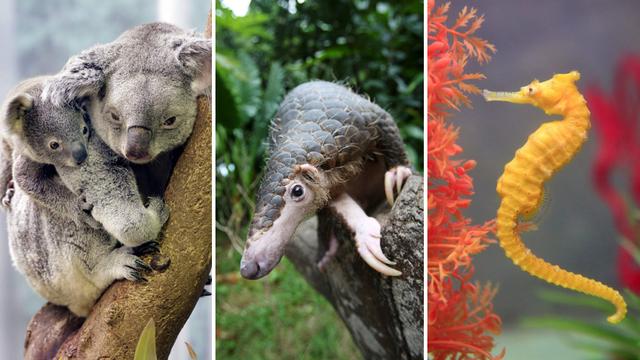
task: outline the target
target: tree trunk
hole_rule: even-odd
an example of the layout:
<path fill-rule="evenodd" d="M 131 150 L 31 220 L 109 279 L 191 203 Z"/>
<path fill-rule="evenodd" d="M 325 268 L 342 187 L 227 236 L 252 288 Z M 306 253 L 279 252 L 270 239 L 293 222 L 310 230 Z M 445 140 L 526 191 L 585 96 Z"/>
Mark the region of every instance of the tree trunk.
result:
<path fill-rule="evenodd" d="M 160 239 L 161 254 L 152 255 L 151 266 L 155 271 L 148 275 L 148 283 L 118 281 L 108 288 L 99 300 L 84 323 L 64 308 L 47 304 L 33 317 L 29 325 L 25 342 L 25 359 L 39 359 L 58 359 L 133 359 L 137 342 L 144 327 L 150 319 L 154 319 L 157 333 L 156 338 L 158 359 L 167 359 L 175 340 L 199 299 L 211 268 L 212 259 L 211 244 L 212 223 L 211 202 L 211 167 L 212 127 L 210 98 L 200 97 L 198 101 L 198 113 L 192 134 L 175 167 L 165 194 L 165 200 L 171 210 L 171 215 Z M 205 35 L 211 38 L 211 12 Z"/>
<path fill-rule="evenodd" d="M 398 263 L 393 267 L 404 273 L 399 277 L 386 277 L 370 268 L 359 256 L 349 233 L 325 211 L 301 225 L 294 240 L 287 246 L 286 253 L 297 269 L 314 288 L 330 301 L 347 327 L 365 359 L 423 359 L 424 232 L 423 177 L 412 176 L 406 183 L 391 211 L 375 212 L 382 225 L 382 246 L 384 253 Z M 335 234 L 340 245 L 335 257 L 328 263 L 324 272 L 320 272 L 316 264 L 328 246 L 321 239 L 327 239 L 326 228 L 337 227 Z"/>

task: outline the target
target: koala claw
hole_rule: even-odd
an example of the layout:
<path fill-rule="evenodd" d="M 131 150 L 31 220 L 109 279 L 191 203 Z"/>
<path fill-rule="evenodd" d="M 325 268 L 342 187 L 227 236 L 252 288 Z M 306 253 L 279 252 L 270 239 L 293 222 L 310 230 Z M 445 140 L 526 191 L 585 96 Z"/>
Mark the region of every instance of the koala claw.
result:
<path fill-rule="evenodd" d="M 140 272 L 140 270 L 135 267 L 127 265 L 124 266 L 129 269 L 127 276 L 125 276 L 128 280 L 135 281 L 148 282 L 148 281 Z"/>
<path fill-rule="evenodd" d="M 143 261 L 140 259 L 136 259 L 135 262 L 136 266 L 140 269 L 147 271 L 152 271 L 152 268 Z"/>
<path fill-rule="evenodd" d="M 159 242 L 155 241 L 150 241 L 133 248 L 133 252 L 134 254 L 139 256 L 157 252 L 159 252 L 160 248 L 160 246 Z"/>

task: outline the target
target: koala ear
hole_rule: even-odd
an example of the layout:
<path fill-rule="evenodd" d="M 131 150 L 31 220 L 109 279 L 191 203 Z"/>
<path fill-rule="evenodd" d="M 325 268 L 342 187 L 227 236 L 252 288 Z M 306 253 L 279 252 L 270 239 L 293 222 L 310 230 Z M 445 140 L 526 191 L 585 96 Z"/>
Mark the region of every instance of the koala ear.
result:
<path fill-rule="evenodd" d="M 191 38 L 184 40 L 177 40 L 173 43 L 176 48 L 176 58 L 187 74 L 192 77 L 192 89 L 197 95 L 206 94 L 211 86 L 212 74 L 212 43 L 211 39 L 199 38 Z"/>
<path fill-rule="evenodd" d="M 77 98 L 98 94 L 104 85 L 105 81 L 105 72 L 110 62 L 110 59 L 114 58 L 115 49 L 107 45 L 102 46 L 97 46 L 70 58 L 60 73 L 57 74 L 50 80 L 46 84 L 42 94 L 42 99 L 47 99 L 58 106 L 70 105 Z"/>
<path fill-rule="evenodd" d="M 31 95 L 24 93 L 15 96 L 7 103 L 2 126 L 9 134 L 18 134 L 22 132 L 22 127 L 24 120 L 25 114 L 33 108 L 34 99 Z"/>

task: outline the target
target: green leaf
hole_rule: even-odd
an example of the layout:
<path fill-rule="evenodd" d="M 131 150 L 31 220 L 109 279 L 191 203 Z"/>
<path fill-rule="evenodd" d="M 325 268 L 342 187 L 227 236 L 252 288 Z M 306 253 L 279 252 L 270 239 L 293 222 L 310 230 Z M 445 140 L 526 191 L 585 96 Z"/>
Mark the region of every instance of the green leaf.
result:
<path fill-rule="evenodd" d="M 276 112 L 285 93 L 284 80 L 285 75 L 284 70 L 280 64 L 276 62 L 271 64 L 264 92 L 261 112 L 258 117 L 256 127 L 266 129 Z"/>
<path fill-rule="evenodd" d="M 522 322 L 526 326 L 548 328 L 552 328 L 558 330 L 571 331 L 585 335 L 608 342 L 622 351 L 634 353 L 640 356 L 640 348 L 638 343 L 638 339 L 629 336 L 611 325 L 602 325 L 589 323 L 585 321 L 580 320 L 555 317 L 541 317 L 539 318 L 527 318 Z"/>
<path fill-rule="evenodd" d="M 261 83 L 259 71 L 255 62 L 246 52 L 240 51 L 233 53 L 224 53 L 218 52 L 216 55 L 216 71 L 220 78 L 225 84 L 233 100 L 228 106 L 236 105 L 237 111 L 237 121 L 232 122 L 228 121 L 225 111 L 225 104 L 220 104 L 222 123 L 232 127 L 242 127 L 252 118 L 256 115 L 260 106 L 262 95 Z"/>
<path fill-rule="evenodd" d="M 628 289 L 624 289 L 624 294 L 630 309 L 634 309 L 635 310 L 640 311 L 640 297 Z"/>
<path fill-rule="evenodd" d="M 423 140 L 424 138 L 424 131 L 422 127 L 416 126 L 411 124 L 407 124 L 409 125 L 406 125 L 401 129 L 402 135 L 419 140 Z"/>
<path fill-rule="evenodd" d="M 613 306 L 608 302 L 602 299 L 591 296 L 580 294 L 571 293 L 555 290 L 543 289 L 536 292 L 537 296 L 542 299 L 551 303 L 565 305 L 585 307 L 600 310 L 607 313 L 612 312 Z"/>
<path fill-rule="evenodd" d="M 225 70 L 221 69 L 216 69 L 216 97 L 215 101 L 216 111 L 216 123 L 221 124 L 223 128 L 230 128 L 239 126 L 241 122 L 238 111 L 235 99 L 229 87 L 220 72 Z"/>
<path fill-rule="evenodd" d="M 135 353 L 134 360 L 157 360 L 156 349 L 156 333 L 154 320 L 150 319 L 141 334 L 137 344 Z"/>

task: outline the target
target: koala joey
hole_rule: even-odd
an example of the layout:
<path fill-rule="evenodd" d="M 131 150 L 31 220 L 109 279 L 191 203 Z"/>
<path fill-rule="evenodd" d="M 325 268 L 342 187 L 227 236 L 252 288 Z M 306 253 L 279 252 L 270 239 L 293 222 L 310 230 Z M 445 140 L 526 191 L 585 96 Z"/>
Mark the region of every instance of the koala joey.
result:
<path fill-rule="evenodd" d="M 12 181 L 40 205 L 54 211 L 66 214 L 78 225 L 86 224 L 98 228 L 99 224 L 88 212 L 90 206 L 81 198 L 72 193 L 60 180 L 55 171 L 55 165 L 63 164 L 69 167 L 76 167 L 83 163 L 87 157 L 87 145 L 89 130 L 80 113 L 57 107 L 40 98 L 43 83 L 48 77 L 40 77 L 24 81 L 11 91 L 2 108 L 0 127 L 2 145 L 0 149 L 0 191 L 5 194 L 8 186 Z"/>
<path fill-rule="evenodd" d="M 45 95 L 55 104 L 71 103 L 80 98 L 88 97 L 87 108 L 95 131 L 114 152 L 135 164 L 146 164 L 151 167 L 157 157 L 177 149 L 186 142 L 193 128 L 197 110 L 196 99 L 199 95 L 209 95 L 211 79 L 212 44 L 210 39 L 203 38 L 166 23 L 150 23 L 131 28 L 111 43 L 95 46 L 71 58 L 57 76 L 45 89 Z M 171 171 L 170 167 L 150 181 L 166 184 Z M 141 167 L 133 166 L 136 171 Z"/>
<path fill-rule="evenodd" d="M 86 223 L 96 228 L 100 226 L 126 246 L 137 246 L 156 239 L 168 215 L 168 210 L 161 198 L 150 198 L 148 208 L 144 204 L 138 190 L 135 177 L 129 165 L 108 148 L 97 136 L 92 136 L 83 114 L 69 107 L 57 107 L 38 96 L 47 78 L 39 78 L 26 81 L 31 85 L 26 89 L 22 88 L 10 98 L 7 112 L 3 123 L 5 127 L 4 132 L 13 144 L 14 172 L 14 184 L 51 210 L 70 214 L 58 205 L 79 202 L 84 210 L 91 211 L 91 218 L 97 225 L 85 219 Z M 43 177 L 28 177 L 39 172 L 33 169 L 43 168 L 42 162 L 54 166 L 47 178 L 57 186 L 51 187 L 41 183 Z M 30 159 L 19 162 L 20 157 L 27 157 Z M 76 213 L 70 213 L 71 217 L 76 220 Z M 82 151 L 78 156 L 74 151 Z M 56 199 L 56 204 L 52 204 L 52 199 Z M 78 150 L 73 149 L 76 142 Z"/>

